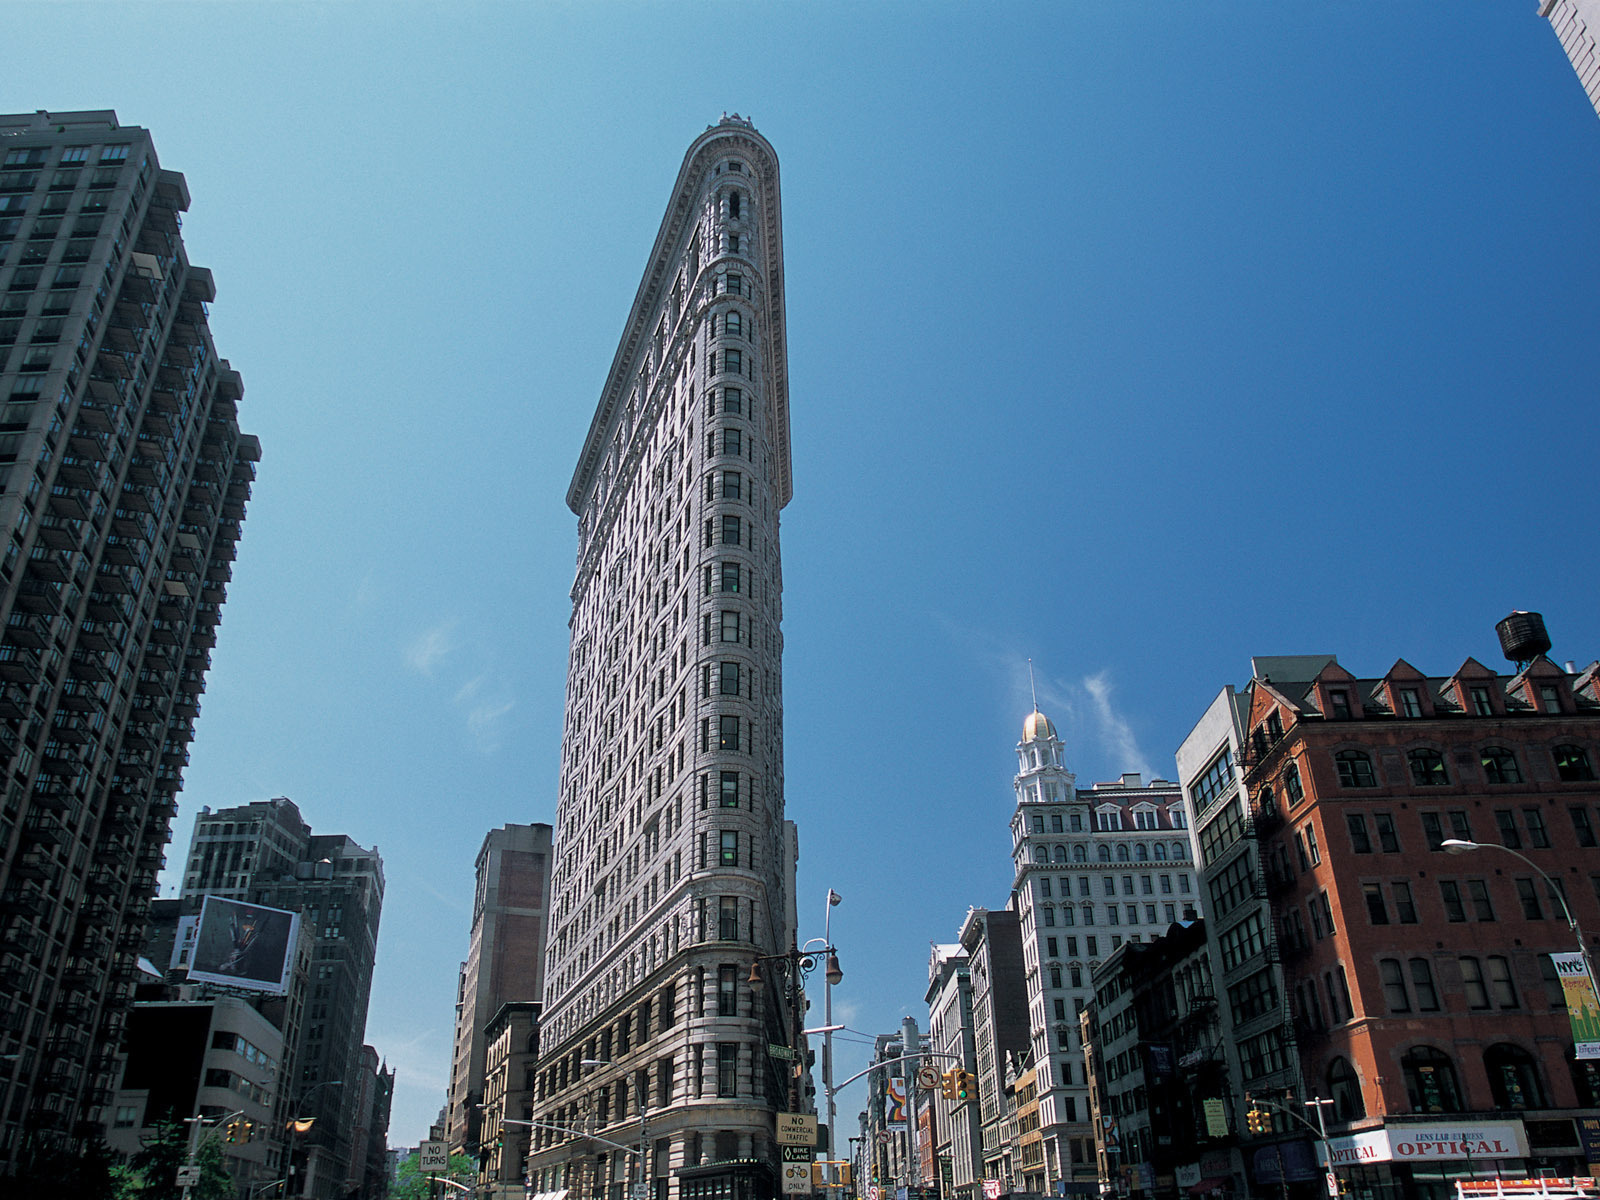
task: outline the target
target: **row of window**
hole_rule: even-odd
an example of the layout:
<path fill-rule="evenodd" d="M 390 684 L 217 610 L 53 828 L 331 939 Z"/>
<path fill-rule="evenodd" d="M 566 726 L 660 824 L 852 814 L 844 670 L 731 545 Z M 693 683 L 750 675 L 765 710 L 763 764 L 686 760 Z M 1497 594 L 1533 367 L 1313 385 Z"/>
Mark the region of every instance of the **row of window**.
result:
<path fill-rule="evenodd" d="M 1182 842 L 1156 842 L 1152 844 L 1140 842 L 1119 842 L 1114 847 L 1104 842 L 1097 843 L 1094 860 L 1097 863 L 1163 861 L 1184 861 L 1188 859 L 1188 847 Z M 1087 843 L 1075 843 L 1070 848 L 1065 844 L 1035 845 L 1032 860 L 1036 863 L 1088 863 L 1090 860 Z"/>
<path fill-rule="evenodd" d="M 1080 923 L 1087 926 L 1096 925 L 1096 906 L 1090 902 L 1078 905 L 1064 904 L 1060 906 L 1060 924 L 1069 927 Z M 1104 925 L 1123 925 L 1122 913 L 1125 908 L 1127 925 L 1140 924 L 1140 906 L 1135 904 L 1129 904 L 1120 909 L 1117 904 L 1104 905 Z M 1047 904 L 1038 908 L 1043 927 L 1056 927 L 1056 907 Z M 1161 905 L 1162 915 L 1159 919 L 1168 924 L 1178 921 L 1178 906 L 1172 902 Z M 1153 925 L 1158 922 L 1157 905 L 1152 903 L 1143 905 L 1144 923 Z M 1183 908 L 1184 920 L 1193 920 L 1195 915 L 1192 905 L 1185 904 Z"/>
<path fill-rule="evenodd" d="M 1334 753 L 1340 785 L 1347 788 L 1371 788 L 1379 786 L 1370 755 L 1361 750 L 1347 749 Z M 1524 775 L 1515 753 L 1506 747 L 1490 746 L 1479 751 L 1479 760 L 1488 784 L 1518 784 L 1524 782 Z M 1442 753 L 1432 748 L 1417 748 L 1408 752 L 1407 759 L 1412 784 L 1417 787 L 1446 785 L 1451 783 Z M 1550 751 L 1558 779 L 1569 782 L 1593 781 L 1596 776 L 1587 750 L 1577 745 L 1563 744 L 1552 747 Z"/>
<path fill-rule="evenodd" d="M 1173 894 L 1173 876 L 1169 874 L 1154 876 L 1147 874 L 1138 876 L 1136 889 L 1135 875 L 1125 873 L 1121 878 L 1123 895 L 1155 895 L 1158 883 L 1161 894 Z M 1037 879 L 1039 897 L 1046 899 L 1051 899 L 1053 888 L 1051 878 L 1042 876 Z M 1103 895 L 1114 898 L 1117 894 L 1117 881 L 1115 876 L 1107 875 L 1102 878 Z M 1078 896 L 1087 897 L 1092 894 L 1092 878 L 1088 876 L 1078 876 Z M 1070 877 L 1064 877 L 1059 880 L 1060 895 L 1064 900 L 1072 896 L 1072 881 Z M 1180 874 L 1177 878 L 1179 893 L 1186 894 L 1190 893 L 1190 880 L 1188 875 Z"/>
<path fill-rule="evenodd" d="M 1344 814 L 1353 854 L 1402 853 L 1402 846 L 1393 814 L 1387 811 L 1367 812 L 1355 811 Z M 1550 833 L 1542 809 L 1536 806 L 1524 806 L 1520 810 L 1496 809 L 1493 814 L 1501 844 L 1511 849 L 1551 847 Z M 1430 851 L 1441 851 L 1446 840 L 1476 841 L 1469 811 L 1465 809 L 1449 809 L 1442 812 L 1423 810 L 1418 815 L 1426 846 Z M 1567 812 L 1579 847 L 1591 848 L 1600 845 L 1600 836 L 1595 817 L 1586 805 L 1568 805 Z M 1314 846 L 1314 834 L 1308 824 L 1302 827 Z"/>
<path fill-rule="evenodd" d="M 46 161 L 49 147 L 37 146 L 9 150 L 0 165 L 7 169 L 16 168 L 42 167 Z M 89 161 L 93 147 L 88 145 L 64 147 L 57 165 L 66 166 L 83 165 Z M 109 144 L 102 147 L 98 156 L 98 162 L 106 164 L 120 164 L 127 159 L 131 144 Z"/>

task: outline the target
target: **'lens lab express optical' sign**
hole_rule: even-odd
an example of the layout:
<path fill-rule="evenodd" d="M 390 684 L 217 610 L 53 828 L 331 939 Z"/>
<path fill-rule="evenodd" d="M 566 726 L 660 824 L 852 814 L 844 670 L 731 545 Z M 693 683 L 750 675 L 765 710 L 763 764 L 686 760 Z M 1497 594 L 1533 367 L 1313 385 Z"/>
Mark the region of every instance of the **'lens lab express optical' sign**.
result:
<path fill-rule="evenodd" d="M 1390 1126 L 1343 1137 L 1329 1138 L 1327 1142 L 1331 1166 L 1351 1166 L 1375 1162 L 1412 1161 L 1427 1159 L 1493 1159 L 1526 1157 L 1529 1149 L 1521 1122 L 1487 1122 L 1468 1126 L 1417 1125 Z"/>

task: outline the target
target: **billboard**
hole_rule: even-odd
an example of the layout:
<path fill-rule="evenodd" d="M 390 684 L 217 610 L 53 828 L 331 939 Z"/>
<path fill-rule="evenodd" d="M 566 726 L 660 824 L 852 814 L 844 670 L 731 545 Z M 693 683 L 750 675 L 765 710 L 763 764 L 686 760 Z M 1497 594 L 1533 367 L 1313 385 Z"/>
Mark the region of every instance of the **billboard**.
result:
<path fill-rule="evenodd" d="M 205 896 L 189 963 L 188 979 L 198 982 L 210 982 L 237 988 L 282 995 L 286 993 L 293 952 L 298 936 L 299 914 L 290 911 L 213 896 Z"/>

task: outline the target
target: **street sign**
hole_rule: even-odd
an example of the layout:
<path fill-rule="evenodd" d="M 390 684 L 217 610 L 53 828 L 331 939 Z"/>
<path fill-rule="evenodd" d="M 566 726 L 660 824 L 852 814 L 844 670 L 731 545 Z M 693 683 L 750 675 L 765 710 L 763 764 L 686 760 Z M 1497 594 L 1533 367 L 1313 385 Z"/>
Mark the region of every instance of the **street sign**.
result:
<path fill-rule="evenodd" d="M 641 1181 L 633 1184 L 631 1190 L 631 1200 L 648 1200 L 650 1192 L 650 1186 L 647 1182 Z"/>
<path fill-rule="evenodd" d="M 1330 1170 L 1326 1172 L 1326 1181 L 1327 1193 L 1331 1200 L 1338 1200 L 1339 1194 L 1339 1182 L 1336 1173 Z"/>
<path fill-rule="evenodd" d="M 795 1113 L 777 1113 L 776 1118 L 776 1140 L 781 1145 L 815 1147 L 817 1140 L 817 1120 L 814 1115 Z"/>
<path fill-rule="evenodd" d="M 419 1148 L 419 1170 L 424 1173 L 446 1173 L 448 1169 L 448 1147 L 444 1141 L 430 1141 L 421 1142 Z"/>
<path fill-rule="evenodd" d="M 782 1167 L 782 1193 L 786 1195 L 802 1195 L 812 1192 L 811 1167 L 810 1162 L 785 1162 Z"/>
<path fill-rule="evenodd" d="M 814 1155 L 814 1150 L 810 1147 L 787 1145 L 780 1146 L 781 1162 L 810 1162 Z"/>
<path fill-rule="evenodd" d="M 797 1057 L 797 1052 L 791 1047 L 786 1045 L 769 1043 L 767 1049 L 769 1057 L 792 1060 Z"/>
<path fill-rule="evenodd" d="M 176 1185 L 182 1187 L 190 1187 L 200 1182 L 201 1168 L 196 1165 L 185 1165 L 178 1169 L 175 1181 Z"/>
<path fill-rule="evenodd" d="M 918 1068 L 916 1075 L 916 1082 L 918 1087 L 923 1090 L 930 1090 L 940 1085 L 940 1074 L 934 1066 L 923 1066 Z"/>

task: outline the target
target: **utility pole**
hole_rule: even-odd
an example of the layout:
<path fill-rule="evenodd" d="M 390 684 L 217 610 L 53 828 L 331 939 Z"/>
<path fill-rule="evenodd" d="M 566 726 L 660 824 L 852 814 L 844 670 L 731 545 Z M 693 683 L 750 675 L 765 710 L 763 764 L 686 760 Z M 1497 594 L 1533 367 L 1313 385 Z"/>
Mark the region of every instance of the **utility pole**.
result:
<path fill-rule="evenodd" d="M 917 1125 L 915 1076 L 920 1063 L 920 1038 L 915 1018 L 906 1015 L 902 1023 L 902 1054 L 906 1057 L 905 1074 L 905 1098 L 907 1122 L 906 1155 L 905 1173 L 907 1193 L 907 1200 L 911 1200 L 911 1189 L 916 1186 Z"/>

